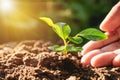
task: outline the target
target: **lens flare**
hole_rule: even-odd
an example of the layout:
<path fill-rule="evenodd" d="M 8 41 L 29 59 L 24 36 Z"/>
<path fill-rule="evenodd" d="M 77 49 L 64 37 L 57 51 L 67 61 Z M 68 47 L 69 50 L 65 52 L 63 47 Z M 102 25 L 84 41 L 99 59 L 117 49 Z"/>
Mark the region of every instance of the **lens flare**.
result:
<path fill-rule="evenodd" d="M 11 0 L 1 0 L 0 3 L 0 7 L 2 12 L 7 12 L 12 10 L 13 8 L 13 4 Z"/>

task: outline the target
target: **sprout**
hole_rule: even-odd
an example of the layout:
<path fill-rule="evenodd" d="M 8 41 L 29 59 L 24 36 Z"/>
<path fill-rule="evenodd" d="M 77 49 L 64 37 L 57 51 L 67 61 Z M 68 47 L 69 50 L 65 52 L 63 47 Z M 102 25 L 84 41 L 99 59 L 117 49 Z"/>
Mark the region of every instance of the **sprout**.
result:
<path fill-rule="evenodd" d="M 82 47 L 76 46 L 78 47 L 74 46 L 70 46 L 69 43 L 71 42 L 75 44 L 81 44 L 83 42 L 83 38 L 85 38 L 89 40 L 97 41 L 100 40 L 107 39 L 107 37 L 104 33 L 97 29 L 93 28 L 89 28 L 84 30 L 80 32 L 74 36 L 72 37 L 70 36 L 71 30 L 70 26 L 67 24 L 63 22 L 54 23 L 50 18 L 44 17 L 40 17 L 40 19 L 48 24 L 59 37 L 63 40 L 64 44 L 63 46 L 58 45 L 50 46 L 49 49 L 57 52 L 63 52 L 65 55 L 69 52 L 80 52 L 82 49 Z"/>

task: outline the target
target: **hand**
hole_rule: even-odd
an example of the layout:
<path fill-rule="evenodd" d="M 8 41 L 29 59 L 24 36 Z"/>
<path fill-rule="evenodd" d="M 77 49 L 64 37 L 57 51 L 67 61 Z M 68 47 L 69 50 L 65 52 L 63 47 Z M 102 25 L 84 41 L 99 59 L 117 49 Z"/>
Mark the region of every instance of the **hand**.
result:
<path fill-rule="evenodd" d="M 120 37 L 120 0 L 111 10 L 104 20 L 103 21 L 100 26 L 100 29 L 106 32 L 104 33 L 109 36 L 108 37 L 108 39 L 107 40 L 99 41 L 91 41 L 86 44 L 83 46 L 83 50 L 82 52 L 83 56 L 81 60 L 81 64 L 82 62 L 83 66 L 90 65 L 94 67 L 108 66 L 111 65 L 116 66 L 120 66 L 120 39 L 119 41 Z"/>

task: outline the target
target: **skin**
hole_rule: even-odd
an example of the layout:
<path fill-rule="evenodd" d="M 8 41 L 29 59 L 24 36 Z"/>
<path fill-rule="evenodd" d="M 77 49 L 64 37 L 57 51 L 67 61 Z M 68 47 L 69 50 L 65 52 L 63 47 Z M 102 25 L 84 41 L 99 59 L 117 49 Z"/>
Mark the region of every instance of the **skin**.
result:
<path fill-rule="evenodd" d="M 81 62 L 83 66 L 91 65 L 91 66 L 95 67 L 110 66 L 108 65 L 119 66 L 120 68 L 120 0 L 111 10 L 103 21 L 100 26 L 100 29 L 103 31 L 105 31 L 105 33 L 108 37 L 108 39 L 107 40 L 99 41 L 91 41 L 84 45 L 83 48 L 82 55 L 84 56 L 81 58 Z"/>

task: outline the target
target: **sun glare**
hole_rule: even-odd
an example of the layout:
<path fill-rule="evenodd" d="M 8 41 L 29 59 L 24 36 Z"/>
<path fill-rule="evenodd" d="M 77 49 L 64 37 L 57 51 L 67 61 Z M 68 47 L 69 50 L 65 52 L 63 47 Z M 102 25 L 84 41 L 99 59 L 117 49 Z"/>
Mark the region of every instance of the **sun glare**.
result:
<path fill-rule="evenodd" d="M 20 8 L 23 6 L 18 6 L 17 4 L 19 3 L 14 1 L 16 0 L 0 0 L 0 9 L 1 13 L 0 11 L 1 16 L 0 14 L 1 18 L 1 19 L 3 23 L 6 27 L 7 26 L 11 27 L 9 26 L 17 28 L 21 28 L 25 29 L 25 28 L 29 29 L 30 28 L 34 28 L 34 26 L 38 24 L 37 20 L 32 18 L 32 17 L 28 15 L 30 13 L 26 11 L 27 12 L 24 12 L 24 8 Z M 25 4 L 27 3 L 22 3 Z"/>
<path fill-rule="evenodd" d="M 11 0 L 1 0 L 0 5 L 2 11 L 5 12 L 11 11 L 13 8 L 13 4 Z"/>

